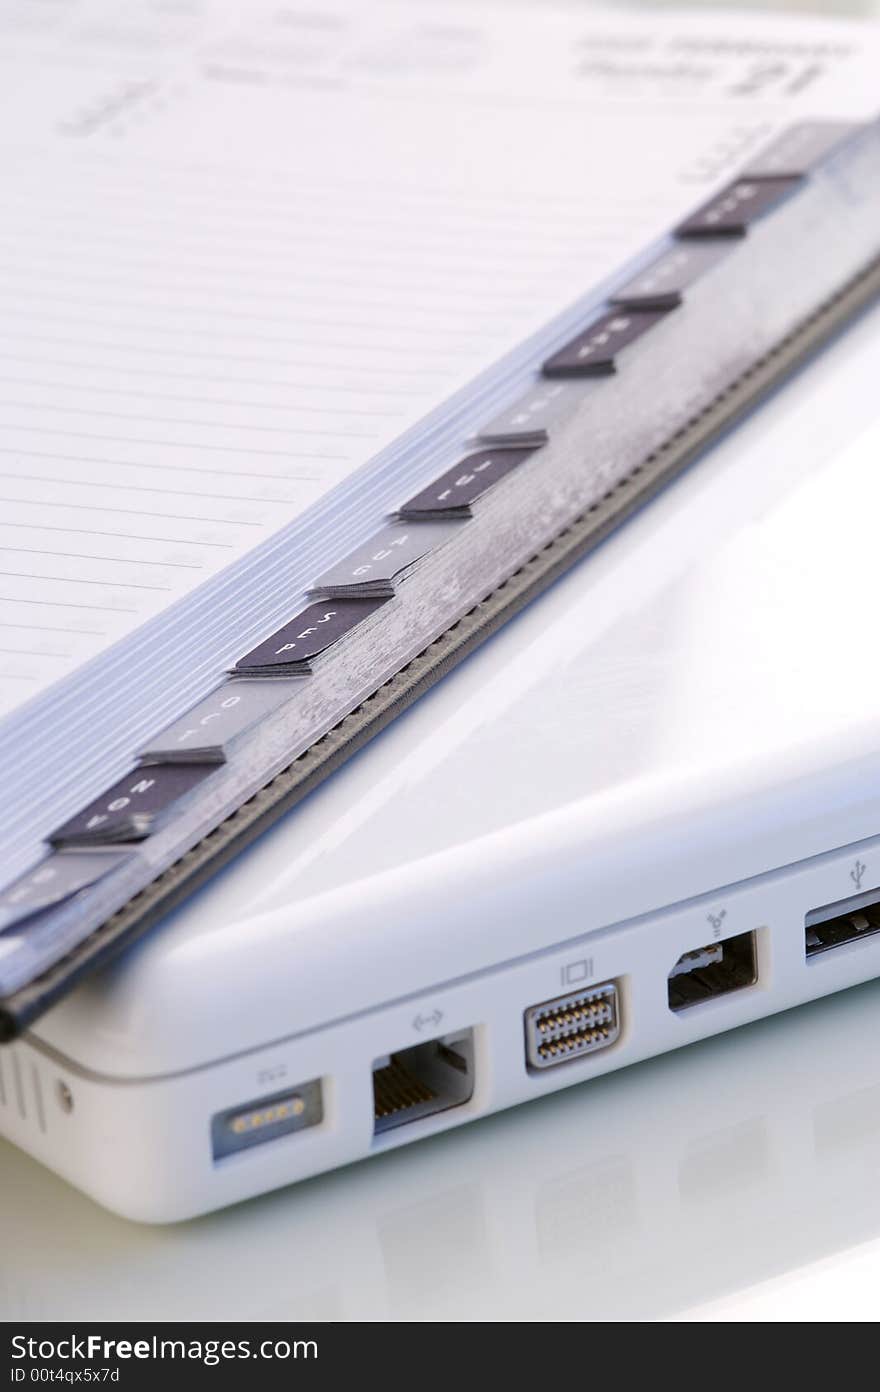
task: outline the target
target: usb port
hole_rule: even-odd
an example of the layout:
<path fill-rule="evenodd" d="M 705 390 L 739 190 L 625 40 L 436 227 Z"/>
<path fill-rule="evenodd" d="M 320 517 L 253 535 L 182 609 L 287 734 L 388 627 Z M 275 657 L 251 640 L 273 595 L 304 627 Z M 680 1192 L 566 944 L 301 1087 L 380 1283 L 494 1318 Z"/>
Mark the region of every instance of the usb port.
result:
<path fill-rule="evenodd" d="M 853 942 L 864 940 L 880 932 L 880 890 L 875 889 L 812 911 L 805 918 L 805 948 L 807 958 Z"/>

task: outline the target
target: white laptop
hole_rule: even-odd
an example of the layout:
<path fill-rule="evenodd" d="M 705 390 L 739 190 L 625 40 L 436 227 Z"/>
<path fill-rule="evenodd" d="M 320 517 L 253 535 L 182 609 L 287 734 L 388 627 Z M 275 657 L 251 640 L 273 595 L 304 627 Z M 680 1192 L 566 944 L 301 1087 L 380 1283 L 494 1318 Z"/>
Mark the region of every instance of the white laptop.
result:
<path fill-rule="evenodd" d="M 880 311 L 864 318 L 622 530 L 482 648 L 114 967 L 81 987 L 0 1055 L 0 1126 L 27 1151 L 115 1211 L 147 1222 L 181 1219 L 422 1138 L 740 1025 L 880 974 L 880 647 L 876 640 L 880 427 L 876 390 Z"/>

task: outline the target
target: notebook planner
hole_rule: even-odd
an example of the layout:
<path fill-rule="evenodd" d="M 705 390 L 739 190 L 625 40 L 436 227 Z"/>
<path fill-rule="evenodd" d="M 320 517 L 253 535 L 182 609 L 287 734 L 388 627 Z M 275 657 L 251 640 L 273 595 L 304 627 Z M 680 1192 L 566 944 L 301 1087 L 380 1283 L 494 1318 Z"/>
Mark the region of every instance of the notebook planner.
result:
<path fill-rule="evenodd" d="M 0 993 L 16 992 L 47 969 L 464 614 L 606 490 L 612 466 L 622 475 L 820 305 L 860 276 L 876 252 L 877 141 L 869 79 L 877 48 L 846 26 L 806 25 L 820 59 L 810 83 L 799 82 L 799 44 L 763 85 L 726 36 L 733 21 L 638 22 L 657 69 L 647 77 L 597 57 L 636 28 L 616 18 L 471 13 L 457 36 L 436 37 L 403 6 L 343 11 L 335 39 L 289 67 L 283 49 L 258 43 L 261 20 L 242 11 L 230 30 L 218 7 L 157 55 L 139 56 L 116 104 L 85 100 L 86 87 L 114 83 L 131 58 L 71 63 L 70 36 L 51 31 L 21 40 L 35 72 L 54 76 L 24 144 L 3 149 L 14 216 L 4 231 L 4 445 L 0 643 L 7 646 L 0 764 L 8 791 L 0 885 Z M 665 86 L 663 66 L 682 43 L 707 56 L 698 93 Z M 73 886 L 51 904 L 36 878 L 51 842 Z M 265 141 L 282 115 L 322 137 L 281 150 Z M 6 100 L 21 113 L 36 101 L 24 76 L 10 74 Z M 782 273 L 784 241 L 796 232 L 801 252 Z M 598 131 L 571 175 L 586 120 Z M 234 81 L 231 55 L 261 82 Z M 114 11 L 121 41 L 136 6 Z M 83 857 L 105 858 L 89 887 Z M 595 441 L 593 474 L 576 456 Z M 784 25 L 766 31 L 784 49 Z"/>

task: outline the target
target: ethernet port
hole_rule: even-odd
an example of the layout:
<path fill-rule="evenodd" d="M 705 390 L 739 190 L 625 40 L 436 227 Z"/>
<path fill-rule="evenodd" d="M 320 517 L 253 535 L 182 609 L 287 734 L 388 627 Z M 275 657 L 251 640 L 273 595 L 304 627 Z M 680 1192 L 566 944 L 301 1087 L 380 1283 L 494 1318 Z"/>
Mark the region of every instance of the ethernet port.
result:
<path fill-rule="evenodd" d="M 463 1104 L 470 1100 L 474 1089 L 474 1041 L 471 1029 L 412 1046 L 377 1059 L 373 1064 L 374 1131 L 375 1136 Z"/>
<path fill-rule="evenodd" d="M 758 975 L 755 936 L 754 932 L 748 932 L 688 951 L 678 959 L 668 977 L 668 1002 L 670 1010 L 677 1012 L 750 986 L 756 982 Z"/>

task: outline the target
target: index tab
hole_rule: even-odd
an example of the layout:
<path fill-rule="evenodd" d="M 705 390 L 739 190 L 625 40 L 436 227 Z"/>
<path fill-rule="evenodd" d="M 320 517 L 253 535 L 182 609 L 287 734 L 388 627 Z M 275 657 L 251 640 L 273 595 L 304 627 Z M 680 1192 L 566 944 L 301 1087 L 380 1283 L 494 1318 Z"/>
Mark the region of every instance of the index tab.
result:
<path fill-rule="evenodd" d="M 639 339 L 667 315 L 670 310 L 652 310 L 616 308 L 602 315 L 544 363 L 542 371 L 547 378 L 609 375 L 616 370 L 616 360 L 619 353 Z"/>
<path fill-rule="evenodd" d="M 307 675 L 311 670 L 311 664 L 388 601 L 386 597 L 373 598 L 354 598 L 332 601 L 319 601 L 306 607 L 238 661 L 232 671 L 251 677 L 270 677 L 282 675 Z"/>
<path fill-rule="evenodd" d="M 557 427 L 576 411 L 586 392 L 593 389 L 585 383 L 550 382 L 540 378 L 529 390 L 478 430 L 479 443 L 536 448 L 547 441 Z"/>
<path fill-rule="evenodd" d="M 190 762 L 223 763 L 234 740 L 293 697 L 298 685 L 296 681 L 281 679 L 276 681 L 228 681 L 161 731 L 138 756 L 142 763 Z"/>
<path fill-rule="evenodd" d="M 437 478 L 434 482 L 408 500 L 400 509 L 400 516 L 417 520 L 422 517 L 466 517 L 470 515 L 470 505 L 535 452 L 535 447 L 512 449 L 499 448 L 488 449 L 469 455 Z"/>
<path fill-rule="evenodd" d="M 762 179 L 781 176 L 798 177 L 806 175 L 830 155 L 838 146 L 865 127 L 861 123 L 832 120 L 802 121 L 785 130 L 749 161 L 743 172 L 743 178 Z"/>
<path fill-rule="evenodd" d="M 733 247 L 724 240 L 707 239 L 703 241 L 695 240 L 674 242 L 646 267 L 614 291 L 610 301 L 614 304 L 632 308 L 670 309 L 680 305 L 684 291 L 731 253 Z"/>
<path fill-rule="evenodd" d="M 55 846 L 78 845 L 96 845 L 140 840 L 151 834 L 163 818 L 183 798 L 215 771 L 215 766 L 208 764 L 158 764 L 135 769 L 112 786 L 51 834 L 49 839 Z"/>
<path fill-rule="evenodd" d="M 0 891 L 0 932 L 42 911 L 61 903 L 97 882 L 130 858 L 132 851 L 95 850 L 77 851 L 66 850 L 52 853 Z"/>
<path fill-rule="evenodd" d="M 750 225 L 773 210 L 802 186 L 803 180 L 799 177 L 751 177 L 737 180 L 712 198 L 677 227 L 676 235 L 681 238 L 711 236 L 744 237 Z"/>
<path fill-rule="evenodd" d="M 316 579 L 310 589 L 335 597 L 362 594 L 366 596 L 391 596 L 394 592 L 394 584 L 404 578 L 425 555 L 449 541 L 464 522 L 447 520 L 418 522 L 392 522 L 387 524 L 343 559 Z"/>

